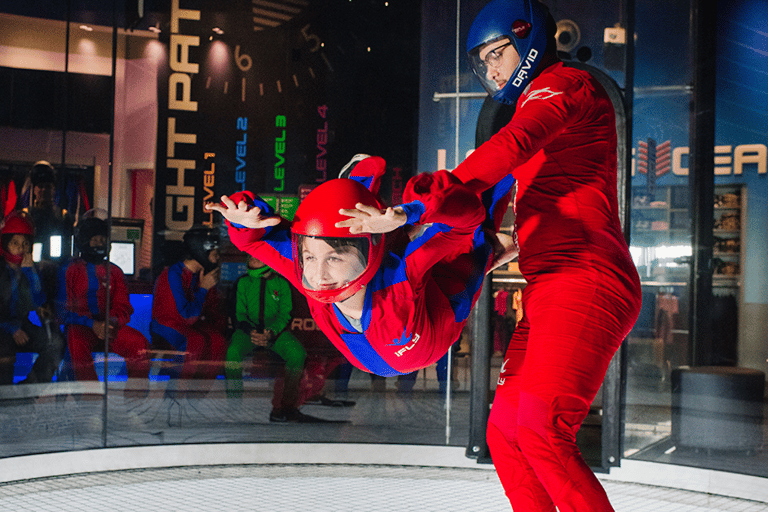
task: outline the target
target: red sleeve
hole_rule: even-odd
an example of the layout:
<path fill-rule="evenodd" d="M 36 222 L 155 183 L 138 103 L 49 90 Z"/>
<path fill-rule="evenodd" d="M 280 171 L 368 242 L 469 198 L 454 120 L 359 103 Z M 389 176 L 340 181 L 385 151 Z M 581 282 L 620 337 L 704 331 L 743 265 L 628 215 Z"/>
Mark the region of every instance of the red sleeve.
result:
<path fill-rule="evenodd" d="M 408 279 L 415 291 L 420 290 L 431 276 L 430 269 L 441 260 L 451 259 L 457 254 L 470 252 L 472 245 L 472 235 L 485 218 L 485 211 L 479 197 L 462 184 L 455 176 L 447 171 L 439 171 L 433 174 L 423 173 L 409 180 L 404 192 L 404 201 L 411 202 L 415 201 L 423 203 L 426 208 L 419 223 L 426 224 L 418 236 L 413 238 L 407 246 L 404 254 Z"/>
<path fill-rule="evenodd" d="M 224 307 L 222 303 L 222 299 L 217 287 L 214 287 L 208 290 L 203 307 L 203 315 L 207 321 L 214 325 L 218 329 L 222 332 L 225 332 L 227 325 L 227 318 L 224 312 Z"/>
<path fill-rule="evenodd" d="M 112 288 L 110 300 L 110 317 L 117 319 L 118 325 L 122 327 L 129 322 L 133 312 L 133 308 L 130 302 L 124 275 L 122 271 L 118 266 L 111 264 L 111 274 Z"/>
<path fill-rule="evenodd" d="M 175 302 L 168 280 L 168 268 L 165 268 L 157 278 L 154 286 L 152 310 L 152 318 L 161 324 L 167 326 L 179 325 L 185 322 L 178 311 Z"/>
<path fill-rule="evenodd" d="M 484 220 L 485 214 L 482 204 L 477 194 L 466 187 L 458 178 L 448 171 L 441 170 L 434 173 L 422 173 L 415 176 L 407 182 L 403 195 L 403 202 L 410 203 L 416 201 L 424 205 L 424 210 L 418 222 L 420 224 L 439 223 L 450 227 L 452 231 L 459 231 L 465 234 L 470 233 Z"/>
<path fill-rule="evenodd" d="M 594 95 L 594 86 L 581 71 L 556 65 L 553 71 L 543 74 L 532 82 L 530 90 L 519 99 L 513 119 L 501 130 L 467 157 L 452 173 L 473 190 L 481 191 L 490 188 L 521 165 L 529 160 L 539 151 L 544 148 L 566 128 L 581 117 L 584 109 L 591 104 L 590 97 Z"/>
<path fill-rule="evenodd" d="M 263 229 L 255 229 L 234 226 L 227 220 L 228 232 L 231 242 L 239 249 L 257 258 L 288 280 L 293 286 L 301 287 L 295 275 L 293 260 L 293 252 L 289 222 L 284 219 L 279 225 Z M 270 207 L 250 191 L 234 193 L 230 198 L 237 203 L 241 200 L 259 207 L 264 211 L 271 212 Z"/>

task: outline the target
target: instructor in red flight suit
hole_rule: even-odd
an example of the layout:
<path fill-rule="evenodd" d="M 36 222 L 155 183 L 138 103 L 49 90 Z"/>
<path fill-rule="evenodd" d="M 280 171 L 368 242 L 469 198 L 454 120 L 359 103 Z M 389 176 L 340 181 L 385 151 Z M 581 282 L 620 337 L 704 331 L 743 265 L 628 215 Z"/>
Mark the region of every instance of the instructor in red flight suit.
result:
<path fill-rule="evenodd" d="M 474 72 L 495 100 L 517 106 L 512 120 L 454 170 L 453 174 L 473 190 L 483 190 L 512 173 L 518 185 L 514 201 L 515 229 L 520 269 L 528 283 L 523 293 L 524 317 L 513 335 L 503 363 L 489 421 L 487 438 L 494 463 L 514 511 L 604 512 L 613 510 L 604 490 L 582 458 L 575 443 L 576 434 L 600 386 L 611 359 L 638 317 L 641 299 L 639 280 L 620 227 L 617 200 L 616 163 L 617 139 L 613 106 L 603 87 L 586 72 L 564 66 L 556 57 L 555 24 L 546 7 L 534 0 L 493 0 L 477 15 L 468 34 L 467 49 Z"/>

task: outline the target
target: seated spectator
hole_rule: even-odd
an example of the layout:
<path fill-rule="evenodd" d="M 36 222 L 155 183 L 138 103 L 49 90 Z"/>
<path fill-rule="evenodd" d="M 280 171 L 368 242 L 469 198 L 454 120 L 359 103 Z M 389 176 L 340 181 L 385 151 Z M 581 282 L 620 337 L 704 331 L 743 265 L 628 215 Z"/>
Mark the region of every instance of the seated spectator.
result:
<path fill-rule="evenodd" d="M 329 378 L 341 365 L 349 364 L 342 354 L 319 328 L 312 317 L 307 300 L 295 287 L 291 286 L 291 290 L 293 310 L 289 329 L 304 347 L 307 352 L 299 394 L 299 405 L 315 405 L 333 407 L 353 407 L 357 402 L 336 396 L 328 397 L 325 392 Z"/>
<path fill-rule="evenodd" d="M 68 346 L 75 376 L 78 380 L 93 381 L 98 380 L 94 365 L 92 352 L 105 350 L 105 337 L 109 336 L 109 351 L 124 358 L 129 378 L 148 379 L 150 367 L 147 351 L 150 346 L 146 337 L 137 330 L 127 325 L 133 312 L 129 299 L 124 274 L 117 265 L 109 263 L 110 309 L 107 315 L 106 304 L 107 267 L 106 260 L 109 250 L 107 241 L 108 227 L 106 221 L 94 216 L 80 220 L 77 227 L 75 242 L 81 256 L 68 264 L 65 274 L 66 306 L 65 321 Z"/>
<path fill-rule="evenodd" d="M 18 352 L 31 352 L 39 354 L 29 373 L 22 383 L 38 383 L 51 382 L 61 360 L 63 351 L 63 338 L 52 317 L 38 273 L 32 260 L 31 247 L 33 240 L 33 227 L 31 222 L 26 216 L 13 212 L 5 220 L 0 232 L 0 252 L 2 256 L 0 263 L 0 384 L 4 385 L 13 384 L 15 359 Z M 37 320 L 35 324 L 30 318 Z"/>
<path fill-rule="evenodd" d="M 242 360 L 256 350 L 268 350 L 280 357 L 285 363 L 284 377 L 275 381 L 272 408 L 269 418 L 271 422 L 309 423 L 323 420 L 299 412 L 299 388 L 305 364 L 306 350 L 289 329 L 292 316 L 292 301 L 290 285 L 287 280 L 280 276 L 255 257 L 249 256 L 247 262 L 248 271 L 235 282 L 234 291 L 236 299 L 235 312 L 235 331 L 232 336 L 226 359 L 227 395 L 231 398 L 241 398 L 243 393 Z"/>
<path fill-rule="evenodd" d="M 155 285 L 150 328 L 153 348 L 184 352 L 184 359 L 179 377 L 183 379 L 215 379 L 222 369 L 227 347 L 225 335 L 226 319 L 217 286 L 220 280 L 219 249 L 219 237 L 215 228 L 193 227 L 184 236 L 184 255 L 181 260 L 163 270 L 156 280 Z"/>

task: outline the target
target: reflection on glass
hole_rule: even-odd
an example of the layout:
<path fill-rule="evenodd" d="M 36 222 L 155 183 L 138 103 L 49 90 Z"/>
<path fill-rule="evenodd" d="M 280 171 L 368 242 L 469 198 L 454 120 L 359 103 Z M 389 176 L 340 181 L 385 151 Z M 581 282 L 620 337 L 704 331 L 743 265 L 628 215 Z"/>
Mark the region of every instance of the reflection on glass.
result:
<path fill-rule="evenodd" d="M 32 252 L 33 260 L 35 263 L 39 263 L 41 261 L 42 253 L 42 243 L 37 242 L 33 244 Z"/>
<path fill-rule="evenodd" d="M 57 258 L 61 257 L 62 253 L 62 237 L 59 235 L 55 235 L 50 237 L 50 254 L 51 258 Z"/>

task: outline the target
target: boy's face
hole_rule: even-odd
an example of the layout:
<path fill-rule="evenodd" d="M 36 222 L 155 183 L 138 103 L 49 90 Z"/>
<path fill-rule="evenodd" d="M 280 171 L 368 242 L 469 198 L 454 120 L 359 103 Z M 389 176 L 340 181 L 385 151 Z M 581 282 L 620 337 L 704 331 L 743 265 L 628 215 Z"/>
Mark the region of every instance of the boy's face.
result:
<path fill-rule="evenodd" d="M 307 287 L 313 290 L 333 290 L 341 288 L 361 275 L 365 269 L 363 258 L 358 249 L 352 246 L 344 246 L 335 248 L 319 238 L 305 237 L 301 246 L 302 280 Z"/>
<path fill-rule="evenodd" d="M 17 256 L 23 255 L 30 252 L 30 245 L 29 241 L 27 237 L 21 234 L 14 234 L 9 241 L 7 250 L 10 255 Z"/>

